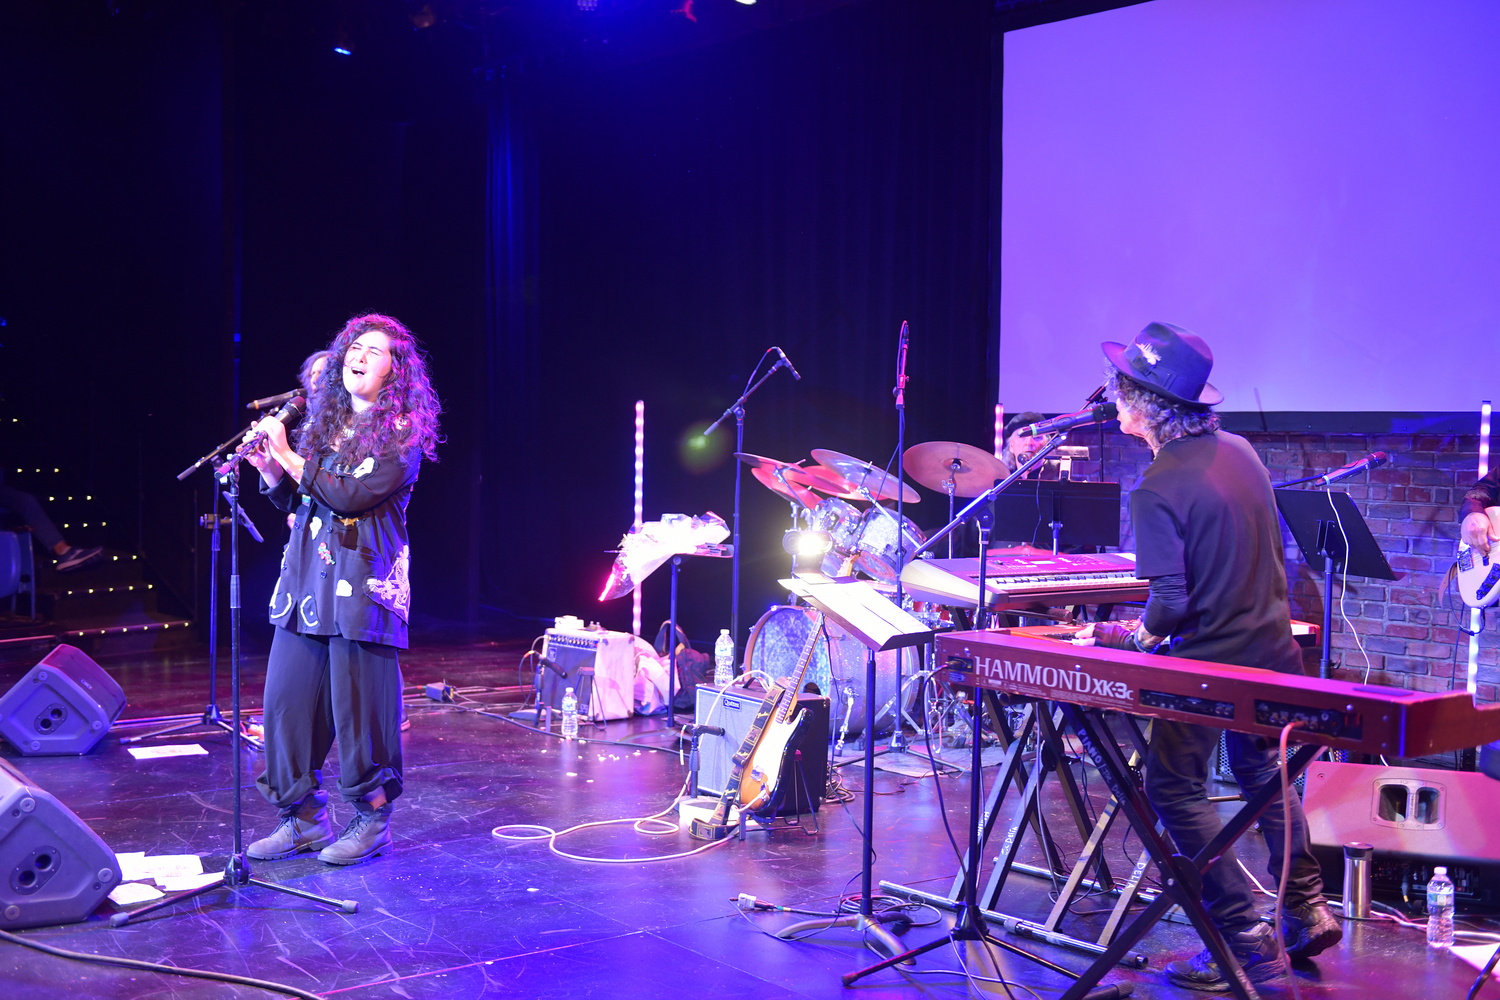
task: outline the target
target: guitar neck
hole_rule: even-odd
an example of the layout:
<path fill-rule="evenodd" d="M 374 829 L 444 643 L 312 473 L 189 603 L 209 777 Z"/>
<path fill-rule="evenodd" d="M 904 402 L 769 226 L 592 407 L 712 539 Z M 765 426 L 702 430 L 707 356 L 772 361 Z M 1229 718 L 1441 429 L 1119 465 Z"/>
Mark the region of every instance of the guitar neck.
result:
<path fill-rule="evenodd" d="M 817 642 L 824 626 L 824 615 L 820 611 L 815 617 L 812 628 L 799 656 L 799 664 L 789 686 L 789 692 L 776 716 L 776 722 L 786 723 L 797 708 L 797 697 L 815 652 Z"/>

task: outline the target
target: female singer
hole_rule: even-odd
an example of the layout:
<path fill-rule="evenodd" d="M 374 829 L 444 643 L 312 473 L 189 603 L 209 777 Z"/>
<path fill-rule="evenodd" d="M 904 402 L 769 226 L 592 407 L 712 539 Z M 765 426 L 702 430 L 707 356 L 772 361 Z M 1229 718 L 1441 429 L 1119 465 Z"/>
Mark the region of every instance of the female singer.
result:
<path fill-rule="evenodd" d="M 307 417 L 292 449 L 282 423 L 270 417 L 256 425 L 265 442 L 248 460 L 262 475 L 261 491 L 295 519 L 269 609 L 274 631 L 264 695 L 266 769 L 256 782 L 263 796 L 281 811 L 275 830 L 246 849 L 251 858 L 276 859 L 316 850 L 325 863 L 347 865 L 365 861 L 389 850 L 391 802 L 403 791 L 399 717 L 402 683 L 397 650 L 407 647 L 409 549 L 405 512 L 423 458 L 436 461 L 439 407 L 418 342 L 399 321 L 371 313 L 351 319 L 329 345 L 329 363 L 315 381 Z M 335 841 L 320 772 L 337 732 L 340 751 L 339 791 L 356 813 Z"/>

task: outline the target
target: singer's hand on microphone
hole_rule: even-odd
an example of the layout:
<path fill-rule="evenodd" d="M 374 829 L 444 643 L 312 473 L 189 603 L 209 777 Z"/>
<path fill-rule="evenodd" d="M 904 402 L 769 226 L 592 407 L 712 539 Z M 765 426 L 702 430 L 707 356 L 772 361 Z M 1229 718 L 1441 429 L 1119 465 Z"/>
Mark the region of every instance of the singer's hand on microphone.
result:
<path fill-rule="evenodd" d="M 1474 512 L 1465 517 L 1461 526 L 1461 540 L 1472 548 L 1479 551 L 1487 556 L 1495 540 L 1491 534 L 1491 525 L 1488 515 L 1482 512 Z"/>

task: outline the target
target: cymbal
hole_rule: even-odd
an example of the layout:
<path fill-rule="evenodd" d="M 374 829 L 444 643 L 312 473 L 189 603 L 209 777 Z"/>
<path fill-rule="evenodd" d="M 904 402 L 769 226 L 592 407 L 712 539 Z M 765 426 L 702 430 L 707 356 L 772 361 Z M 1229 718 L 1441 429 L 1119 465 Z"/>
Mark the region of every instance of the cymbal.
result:
<path fill-rule="evenodd" d="M 778 469 L 757 466 L 751 468 L 751 474 L 765 486 L 784 498 L 797 502 L 808 508 L 815 508 L 820 501 L 820 497 L 807 488 L 807 479 L 797 467 L 788 465 Z"/>
<path fill-rule="evenodd" d="M 806 479 L 810 487 L 832 497 L 851 500 L 864 500 L 863 495 L 859 493 L 855 485 L 835 472 L 820 465 L 798 467 L 797 472 Z"/>
<path fill-rule="evenodd" d="M 914 445 L 904 453 L 905 471 L 920 484 L 936 491 L 946 493 L 948 480 L 953 479 L 954 495 L 962 497 L 975 497 L 990 489 L 996 480 L 1004 479 L 1010 472 L 995 455 L 979 448 L 958 442 L 934 441 Z"/>
<path fill-rule="evenodd" d="M 893 476 L 867 462 L 842 453 L 826 449 L 813 449 L 811 455 L 820 465 L 840 475 L 856 487 L 864 487 L 876 500 L 901 498 L 904 503 L 920 502 L 920 495 L 909 485 L 900 482 Z"/>
<path fill-rule="evenodd" d="M 799 463 L 782 461 L 750 453 L 734 453 L 738 458 L 753 469 L 769 469 L 794 468 L 798 467 Z"/>

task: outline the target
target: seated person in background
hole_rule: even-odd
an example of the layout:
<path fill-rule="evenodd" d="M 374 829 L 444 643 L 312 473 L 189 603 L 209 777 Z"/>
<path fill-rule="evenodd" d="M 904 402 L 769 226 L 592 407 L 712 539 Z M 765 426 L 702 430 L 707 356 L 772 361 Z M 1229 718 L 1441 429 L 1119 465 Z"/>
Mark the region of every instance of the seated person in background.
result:
<path fill-rule="evenodd" d="M 1465 493 L 1458 513 L 1461 524 L 1461 541 L 1487 555 L 1497 538 L 1492 531 L 1486 508 L 1500 506 L 1500 466 L 1497 466 Z"/>
<path fill-rule="evenodd" d="M 1039 413 L 1028 411 L 1011 416 L 1006 422 L 1003 432 L 1003 445 L 998 456 L 1009 471 L 1013 472 L 1045 444 L 1049 439 L 1045 436 L 1020 436 L 1019 431 L 1028 425 L 1039 422 L 1045 418 Z"/>
<path fill-rule="evenodd" d="M 55 567 L 59 572 L 70 572 L 101 561 L 104 555 L 103 546 L 87 547 L 72 546 L 64 540 L 35 497 L 20 490 L 5 486 L 3 471 L 0 471 L 0 511 L 9 515 L 29 527 L 39 542 L 57 556 Z"/>

